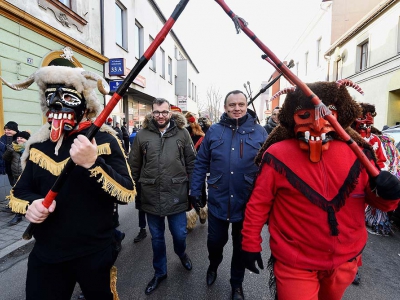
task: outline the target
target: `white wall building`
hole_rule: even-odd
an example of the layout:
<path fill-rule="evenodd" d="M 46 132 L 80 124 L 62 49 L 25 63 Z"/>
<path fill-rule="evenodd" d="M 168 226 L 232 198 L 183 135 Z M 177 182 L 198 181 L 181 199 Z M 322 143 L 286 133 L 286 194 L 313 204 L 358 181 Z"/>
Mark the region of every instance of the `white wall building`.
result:
<path fill-rule="evenodd" d="M 199 72 L 175 33 L 172 29 L 151 59 L 130 86 L 121 103 L 114 110 L 112 116 L 115 122 L 127 121 L 129 128 L 138 127 L 142 124 L 145 115 L 151 111 L 151 105 L 154 98 L 165 98 L 172 104 L 180 107 L 183 112 L 190 111 L 197 113 L 198 76 Z M 103 28 L 103 37 L 104 53 L 111 61 L 115 58 L 124 58 L 126 76 L 149 46 L 168 19 L 153 0 L 119 0 L 115 1 L 104 1 L 104 12 L 108 12 Z M 125 76 L 114 76 L 109 73 L 111 64 L 106 62 L 104 70 L 104 77 L 111 81 L 123 80 Z"/>
<path fill-rule="evenodd" d="M 356 96 L 358 101 L 374 104 L 376 108 L 377 114 L 375 118 L 375 125 L 379 130 L 385 125 L 393 126 L 400 121 L 400 7 L 400 1 L 396 0 L 387 0 L 382 2 L 366 16 L 347 32 L 336 41 L 325 53 L 331 57 L 330 77 L 332 81 L 336 78 L 347 78 L 360 85 L 365 93 L 365 97 Z M 349 89 L 355 96 L 358 93 Z"/>

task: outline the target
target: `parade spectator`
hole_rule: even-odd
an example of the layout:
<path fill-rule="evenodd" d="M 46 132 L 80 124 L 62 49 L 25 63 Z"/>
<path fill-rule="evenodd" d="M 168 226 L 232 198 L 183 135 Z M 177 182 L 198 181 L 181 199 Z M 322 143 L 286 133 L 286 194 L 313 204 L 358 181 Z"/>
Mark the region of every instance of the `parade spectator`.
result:
<path fill-rule="evenodd" d="M 245 271 L 240 259 L 241 243 L 241 233 L 243 221 L 244 208 L 251 190 L 258 169 L 253 160 L 267 137 L 267 133 L 263 127 L 256 123 L 256 116 L 247 111 L 247 98 L 245 94 L 237 89 L 227 94 L 224 101 L 225 112 L 221 117 L 219 123 L 213 124 L 207 132 L 197 155 L 191 183 L 191 198 L 193 202 L 193 206 L 199 208 L 202 204 L 202 188 L 207 172 L 211 173 L 207 179 L 208 189 L 208 232 L 207 245 L 209 256 L 209 265 L 206 276 L 207 285 L 211 286 L 217 278 L 217 270 L 223 258 L 223 249 L 228 240 L 228 232 L 230 224 L 232 224 L 232 235 L 233 253 L 231 263 L 231 276 L 230 281 L 232 289 L 232 299 L 244 299 L 242 284 Z"/>
<path fill-rule="evenodd" d="M 138 130 L 135 128 L 134 129 L 133 127 L 132 132 L 129 137 L 129 144 L 132 146 L 134 140 L 136 136 Z"/>
<path fill-rule="evenodd" d="M 212 124 L 212 123 L 209 118 L 205 117 L 200 117 L 198 120 L 198 122 L 203 132 L 206 133 Z"/>
<path fill-rule="evenodd" d="M 140 187 L 141 208 L 146 212 L 147 220 L 152 239 L 154 276 L 145 289 L 145 294 L 151 294 L 167 276 L 167 263 L 165 237 L 165 217 L 168 221 L 169 229 L 173 238 L 174 249 L 185 269 L 192 270 L 192 263 L 186 252 L 186 238 L 187 234 L 186 223 L 186 211 L 188 207 L 188 185 L 194 164 L 195 155 L 190 135 L 185 128 L 186 124 L 185 117 L 180 113 L 171 113 L 170 108 L 170 103 L 162 98 L 155 98 L 152 107 L 153 111 L 145 117 L 143 129 L 138 132 L 134 140 L 129 157 L 129 161 L 133 177 Z"/>
<path fill-rule="evenodd" d="M 11 163 L 11 171 L 13 178 L 13 186 L 17 181 L 22 172 L 21 161 L 21 156 L 25 149 L 25 144 L 27 140 L 28 140 L 30 136 L 30 132 L 26 131 L 20 131 L 15 134 L 16 140 L 11 145 L 7 145 L 7 148 L 2 157 L 3 157 L 4 161 Z M 13 217 L 13 219 L 8 222 L 8 225 L 12 226 L 17 224 L 22 221 L 22 214 L 18 213 Z"/>
<path fill-rule="evenodd" d="M 118 122 L 117 121 L 115 127 L 112 128 L 117 132 L 117 136 L 120 140 L 122 144 L 123 148 L 124 146 L 124 142 L 123 135 L 122 131 L 120 127 L 120 123 Z"/>
<path fill-rule="evenodd" d="M 270 134 L 275 127 L 279 124 L 279 119 L 278 119 L 280 108 L 279 106 L 278 106 L 274 108 L 270 117 L 268 118 L 267 123 L 264 127 L 268 134 Z"/>
<path fill-rule="evenodd" d="M 324 299 L 337 300 L 341 299 L 346 289 L 352 282 L 357 270 L 357 265 L 367 240 L 364 217 L 365 202 L 386 211 L 398 205 L 400 194 L 400 181 L 388 172 L 382 171 L 376 179 L 369 178 L 365 168 L 349 146 L 339 137 L 330 123 L 322 117 L 323 106 L 314 106 L 310 100 L 300 89 L 296 88 L 289 91 L 279 115 L 280 124 L 271 134 L 257 157 L 256 162 L 262 165 L 245 211 L 245 218 L 243 227 L 242 256 L 246 268 L 255 273 L 260 273 L 255 264 L 263 268 L 261 253 L 261 230 L 267 221 L 270 237 L 271 257 L 267 268 L 271 270 L 270 291 L 277 291 L 276 299 Z M 307 85 L 322 101 L 339 123 L 373 163 L 373 149 L 356 132 L 349 127 L 360 114 L 360 107 L 347 91 L 345 86 L 335 82 L 320 82 Z M 356 89 L 360 88 L 349 81 Z"/>
<path fill-rule="evenodd" d="M 198 123 L 194 114 L 188 111 L 185 115 L 188 124 L 187 129 L 192 139 L 193 144 L 197 153 L 203 140 L 205 135 L 199 123 Z M 197 219 L 198 214 L 201 224 L 205 224 L 207 217 L 207 209 L 206 204 L 207 200 L 206 185 L 204 181 L 202 191 L 202 204 L 199 212 L 197 213 L 196 209 L 192 208 L 191 210 L 187 212 L 188 225 L 187 226 L 189 230 L 192 230 L 195 226 Z"/>
<path fill-rule="evenodd" d="M 26 299 L 70 299 L 77 281 L 87 299 L 103 299 L 111 300 L 116 293 L 114 262 L 116 258 L 113 242 L 114 229 L 113 222 L 113 214 L 114 202 L 125 204 L 134 200 L 135 193 L 134 184 L 129 172 L 125 157 L 113 132 L 106 126 L 102 126 L 93 140 L 89 141 L 85 134 L 100 111 L 100 104 L 95 89 L 99 85 L 103 94 L 107 94 L 107 84 L 103 78 L 96 74 L 82 69 L 59 66 L 48 66 L 38 70 L 25 81 L 17 84 L 6 84 L 18 90 L 26 88 L 35 81 L 39 88 L 41 108 L 49 123 L 42 126 L 37 133 L 31 136 L 21 158 L 24 168 L 20 178 L 10 193 L 10 205 L 12 209 L 26 210 L 26 218 L 31 222 L 37 224 L 34 232 L 35 244 L 29 256 L 26 284 Z M 76 165 L 64 179 L 63 186 L 48 209 L 41 203 L 61 172 L 64 164 L 70 158 Z"/>
<path fill-rule="evenodd" d="M 12 186 L 15 184 L 15 180 L 11 170 L 11 161 L 4 161 L 3 156 L 3 155 L 7 148 L 7 145 L 11 145 L 13 143 L 12 142 L 16 141 L 16 134 L 19 132 L 17 123 L 13 121 L 8 121 L 4 127 L 5 134 L 0 138 L 0 168 L 1 174 L 7 174 L 10 185 Z"/>
<path fill-rule="evenodd" d="M 123 140 L 126 154 L 130 153 L 129 152 L 130 141 L 129 140 L 129 131 L 127 127 L 127 124 L 124 120 L 123 124 L 122 128 L 121 126 L 122 136 Z"/>

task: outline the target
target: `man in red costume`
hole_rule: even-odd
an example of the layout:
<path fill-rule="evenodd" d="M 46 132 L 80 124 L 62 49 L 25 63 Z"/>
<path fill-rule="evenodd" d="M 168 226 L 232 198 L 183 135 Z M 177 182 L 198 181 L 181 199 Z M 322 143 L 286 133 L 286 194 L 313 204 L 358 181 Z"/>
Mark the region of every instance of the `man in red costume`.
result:
<path fill-rule="evenodd" d="M 261 230 L 267 221 L 270 235 L 271 258 L 269 262 L 271 273 L 270 287 L 272 292 L 277 292 L 278 299 L 298 300 L 323 299 L 334 300 L 341 299 L 346 288 L 351 284 L 357 271 L 357 263 L 367 240 L 364 217 L 365 202 L 386 211 L 395 208 L 400 198 L 400 181 L 385 170 L 376 178 L 370 179 L 363 165 L 349 147 L 339 137 L 329 122 L 320 117 L 318 107 L 314 107 L 300 89 L 293 89 L 288 94 L 279 116 L 280 124 L 268 138 L 256 159 L 262 165 L 246 209 L 243 227 L 242 256 L 246 268 L 258 274 L 255 262 L 263 269 L 261 254 Z M 308 85 L 330 110 L 339 123 L 372 161 L 374 159 L 371 146 L 349 127 L 360 114 L 360 107 L 350 96 L 343 84 L 331 82 L 319 82 Z"/>

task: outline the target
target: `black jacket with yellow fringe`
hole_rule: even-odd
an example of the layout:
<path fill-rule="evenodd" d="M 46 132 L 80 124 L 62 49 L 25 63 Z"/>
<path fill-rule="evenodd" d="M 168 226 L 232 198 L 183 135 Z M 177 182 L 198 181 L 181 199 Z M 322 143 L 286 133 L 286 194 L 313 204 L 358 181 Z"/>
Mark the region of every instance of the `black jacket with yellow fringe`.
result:
<path fill-rule="evenodd" d="M 42 261 L 50 263 L 60 262 L 87 255 L 104 249 L 112 244 L 114 202 L 125 204 L 134 200 L 136 193 L 130 171 L 120 143 L 111 132 L 99 131 L 95 137 L 98 149 L 98 157 L 94 165 L 88 169 L 76 166 L 65 181 L 56 199 L 56 208 L 43 223 L 39 224 L 35 230 L 34 236 L 36 241 L 33 251 Z M 58 151 L 58 155 L 54 154 L 55 144 L 48 139 L 30 145 L 29 154 L 24 171 L 11 192 L 10 199 L 10 205 L 14 211 L 24 213 L 28 204 L 37 199 L 43 198 L 51 188 L 70 156 L 69 152 L 74 139 L 78 134 L 73 134 L 63 141 L 62 145 Z M 85 129 L 80 133 L 85 135 Z"/>

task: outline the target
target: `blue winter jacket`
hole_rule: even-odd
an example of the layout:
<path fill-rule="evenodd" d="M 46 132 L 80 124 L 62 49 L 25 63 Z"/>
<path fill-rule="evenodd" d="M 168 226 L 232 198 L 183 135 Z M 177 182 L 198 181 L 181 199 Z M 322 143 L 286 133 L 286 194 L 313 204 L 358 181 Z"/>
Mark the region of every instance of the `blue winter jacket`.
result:
<path fill-rule="evenodd" d="M 191 196 L 197 196 L 201 195 L 201 190 L 207 171 L 211 175 L 207 178 L 208 190 L 208 208 L 210 213 L 214 216 L 220 219 L 232 222 L 238 222 L 242 220 L 244 216 L 244 208 L 250 194 L 258 168 L 254 163 L 254 159 L 267 137 L 267 132 L 262 126 L 256 123 L 256 119 L 249 112 L 243 117 L 239 119 L 229 119 L 225 112 L 221 117 L 220 122 L 211 126 L 207 132 L 196 157 L 194 170 L 192 175 L 191 188 Z"/>
<path fill-rule="evenodd" d="M 6 135 L 4 135 L 0 137 L 0 175 L 5 175 L 6 173 L 6 169 L 5 162 L 2 158 L 3 155 L 6 150 L 7 139 Z"/>

